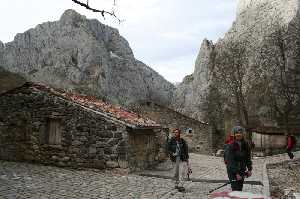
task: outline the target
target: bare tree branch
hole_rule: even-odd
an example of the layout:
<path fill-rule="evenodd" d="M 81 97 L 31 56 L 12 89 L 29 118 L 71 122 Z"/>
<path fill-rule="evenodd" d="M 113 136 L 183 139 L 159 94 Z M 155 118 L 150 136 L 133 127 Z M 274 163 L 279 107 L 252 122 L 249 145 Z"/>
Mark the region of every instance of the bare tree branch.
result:
<path fill-rule="evenodd" d="M 232 41 L 224 43 L 223 47 L 219 48 L 215 55 L 212 56 L 214 61 L 213 65 L 214 69 L 214 75 L 215 81 L 218 86 L 222 91 L 220 91 L 230 95 L 227 104 L 231 101 L 232 102 L 231 98 L 234 98 L 233 108 L 236 109 L 235 117 L 239 120 L 246 126 L 250 125 L 249 124 L 248 108 L 245 90 L 246 82 L 246 70 L 249 66 L 248 65 L 248 61 L 246 49 L 247 43 L 235 41 Z"/>
<path fill-rule="evenodd" d="M 78 0 L 71 0 L 75 3 L 86 8 L 86 9 L 90 10 L 94 12 L 97 12 L 101 13 L 102 16 L 105 20 L 105 16 L 106 14 L 111 16 L 117 19 L 119 23 L 123 22 L 124 21 L 120 19 L 115 15 L 114 11 L 112 12 L 108 12 L 110 11 L 96 9 L 89 6 L 89 1 L 87 0 L 87 3 L 84 3 Z M 116 0 L 114 0 L 114 5 L 116 5 Z"/>

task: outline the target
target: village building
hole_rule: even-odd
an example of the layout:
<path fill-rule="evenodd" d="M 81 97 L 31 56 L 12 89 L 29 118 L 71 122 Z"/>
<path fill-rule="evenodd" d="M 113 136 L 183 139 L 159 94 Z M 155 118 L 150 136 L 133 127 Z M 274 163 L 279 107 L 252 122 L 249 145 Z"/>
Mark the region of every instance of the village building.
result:
<path fill-rule="evenodd" d="M 275 154 L 282 153 L 286 152 L 287 141 L 286 130 L 283 128 L 271 126 L 258 126 L 258 127 L 251 129 L 252 135 L 252 141 L 255 147 L 254 149 L 255 153 L 262 156 Z M 296 140 L 300 140 L 300 128 L 294 128 L 290 129 L 291 134 L 295 136 Z M 296 145 L 296 149 L 299 149 L 299 145 Z"/>
<path fill-rule="evenodd" d="M 189 152 L 191 152 L 210 155 L 215 152 L 217 148 L 216 143 L 219 139 L 217 133 L 213 132 L 212 128 L 207 122 L 199 121 L 195 119 L 191 118 L 173 110 L 167 107 L 162 106 L 152 102 L 149 102 L 142 105 L 139 112 L 140 114 L 157 122 L 165 128 L 163 129 L 169 129 L 169 131 L 165 132 L 167 137 L 173 136 L 171 134 L 172 129 L 179 128 L 182 132 L 181 136 L 186 140 L 189 146 Z"/>
<path fill-rule="evenodd" d="M 120 167 L 121 168 L 129 168 L 130 171 L 147 168 L 156 164 L 165 158 L 165 142 L 161 126 L 150 119 L 145 119 L 134 113 L 108 104 L 91 97 L 67 93 L 49 87 L 41 84 L 27 82 L 23 85 L 17 88 L 5 92 L 0 95 L 0 159 L 12 161 L 23 161 L 54 165 L 58 166 L 79 167 L 87 167 L 103 169 Z"/>

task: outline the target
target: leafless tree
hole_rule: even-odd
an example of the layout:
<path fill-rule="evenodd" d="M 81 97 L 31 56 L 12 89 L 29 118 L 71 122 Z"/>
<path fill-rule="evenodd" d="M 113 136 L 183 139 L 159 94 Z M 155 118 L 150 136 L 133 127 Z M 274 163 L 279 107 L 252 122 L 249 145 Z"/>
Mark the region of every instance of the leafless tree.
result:
<path fill-rule="evenodd" d="M 246 72 L 248 65 L 248 61 L 246 47 L 247 44 L 245 42 L 232 40 L 228 40 L 220 46 L 216 52 L 211 55 L 212 65 L 213 77 L 219 90 L 224 93 L 224 95 L 228 97 L 227 104 L 235 110 L 236 117 L 244 126 L 248 126 L 249 124 L 248 109 L 247 105 L 246 90 L 245 86 L 247 85 L 246 78 Z"/>
<path fill-rule="evenodd" d="M 264 38 L 264 44 L 261 48 L 259 58 L 258 58 L 261 69 L 262 68 L 261 72 L 264 74 L 262 78 L 264 78 L 266 82 L 266 93 L 268 97 L 268 101 L 271 106 L 271 108 L 275 114 L 274 116 L 285 128 L 287 133 L 290 131 L 291 123 L 300 114 L 299 110 L 300 90 L 300 70 L 299 68 L 300 48 L 299 44 L 300 40 L 300 26 L 299 21 L 295 21 L 287 27 L 280 26 L 278 18 L 272 25 L 273 32 Z"/>

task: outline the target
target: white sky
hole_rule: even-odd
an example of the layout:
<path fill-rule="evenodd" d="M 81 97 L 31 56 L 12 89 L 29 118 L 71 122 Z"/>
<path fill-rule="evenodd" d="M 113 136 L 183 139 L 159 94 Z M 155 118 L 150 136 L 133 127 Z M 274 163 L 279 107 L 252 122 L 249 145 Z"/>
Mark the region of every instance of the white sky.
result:
<path fill-rule="evenodd" d="M 72 2 L 71 0 L 1 0 L 0 9 L 0 40 L 5 43 L 13 40 L 14 36 L 36 26 L 38 24 L 48 21 L 57 21 L 66 9 L 73 9 L 89 18 L 96 18 L 101 22 L 119 29 L 121 35 L 127 39 L 134 53 L 136 58 L 148 65 L 162 75 L 171 82 L 178 82 L 182 81 L 183 77 L 192 73 L 194 69 L 194 65 L 201 43 L 204 38 L 215 41 L 223 36 L 230 27 L 235 18 L 236 0 L 116 0 L 117 5 L 115 9 L 118 16 L 126 21 L 120 24 L 114 19 L 106 15 L 105 21 L 99 13 L 93 13 Z M 111 10 L 113 6 L 113 0 L 89 0 L 91 6 L 100 9 L 104 8 Z M 84 2 L 87 0 L 80 0 Z"/>

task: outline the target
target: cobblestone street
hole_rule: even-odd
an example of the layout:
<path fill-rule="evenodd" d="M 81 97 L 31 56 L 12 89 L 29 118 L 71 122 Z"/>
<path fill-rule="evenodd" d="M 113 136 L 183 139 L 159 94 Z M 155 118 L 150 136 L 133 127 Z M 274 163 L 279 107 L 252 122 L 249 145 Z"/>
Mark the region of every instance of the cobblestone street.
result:
<path fill-rule="evenodd" d="M 38 199 L 49 198 L 104 198 L 127 198 L 131 199 L 138 198 L 148 199 L 163 198 L 173 199 L 186 198 L 208 198 L 208 191 L 223 184 L 221 183 L 193 182 L 189 181 L 185 183 L 186 193 L 181 193 L 174 189 L 174 184 L 172 180 L 168 179 L 140 176 L 135 174 L 123 175 L 89 169 L 79 170 L 61 168 L 23 163 L 19 163 L 0 161 L 0 198 L 10 199 L 21 198 L 34 198 Z M 222 161 L 222 158 L 195 154 L 191 154 L 191 162 L 193 170 L 192 178 L 203 179 L 212 179 L 227 180 L 226 175 L 225 168 Z M 262 181 L 263 166 L 264 162 L 280 162 L 288 159 L 287 155 L 285 154 L 264 158 L 254 159 L 254 175 L 246 180 Z M 262 192 L 262 186 L 245 184 L 244 191 L 258 192 Z M 165 170 L 149 171 L 143 172 L 165 176 L 171 176 L 172 173 L 165 166 Z M 219 190 L 230 190 L 229 185 Z M 300 153 L 295 153 L 296 157 L 299 157 Z"/>

